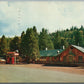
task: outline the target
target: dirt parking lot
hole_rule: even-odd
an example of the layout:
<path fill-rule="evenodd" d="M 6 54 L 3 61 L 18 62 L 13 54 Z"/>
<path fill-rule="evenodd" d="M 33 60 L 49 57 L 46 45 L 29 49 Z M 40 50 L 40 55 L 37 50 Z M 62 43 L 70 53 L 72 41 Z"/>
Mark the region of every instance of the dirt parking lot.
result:
<path fill-rule="evenodd" d="M 0 83 L 12 83 L 10 82 L 15 83 L 28 83 L 37 82 L 35 83 L 40 82 L 44 82 L 42 83 L 47 82 L 49 83 L 50 82 L 84 82 L 84 69 L 83 69 L 80 67 L 71 67 L 55 66 L 46 66 L 42 64 L 25 64 L 15 65 L 9 64 L 11 65 L 7 64 L 3 64 L 1 65 L 0 66 Z"/>
<path fill-rule="evenodd" d="M 12 65 L 11 63 L 11 66 L 15 66 L 20 67 L 25 67 L 29 68 L 27 67 L 33 68 L 37 68 L 50 70 L 63 72 L 77 74 L 84 75 L 84 67 L 75 67 L 61 66 L 46 66 L 43 64 L 24 64 Z M 0 65 L 1 66 L 10 66 L 9 64 L 3 64 L 5 65 Z"/>
<path fill-rule="evenodd" d="M 12 83 L 10 82 L 14 83 L 18 83 L 25 82 L 23 83 L 42 82 L 84 82 L 84 72 L 82 70 L 84 69 L 80 69 L 80 70 L 76 67 L 61 67 L 53 66 L 55 67 L 49 66 L 45 66 L 41 64 L 26 64 L 24 65 L 0 65 L 0 83 Z M 71 74 L 73 73 L 75 72 L 75 74 Z M 73 71 L 70 71 L 71 70 Z"/>

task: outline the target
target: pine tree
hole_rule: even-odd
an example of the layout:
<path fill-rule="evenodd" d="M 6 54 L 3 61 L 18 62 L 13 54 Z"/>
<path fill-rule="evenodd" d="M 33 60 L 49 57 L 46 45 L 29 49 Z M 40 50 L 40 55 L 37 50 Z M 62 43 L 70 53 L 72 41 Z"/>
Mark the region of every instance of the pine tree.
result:
<path fill-rule="evenodd" d="M 36 40 L 40 39 L 38 37 L 37 29 L 36 26 L 33 26 L 34 36 L 38 39 Z"/>
<path fill-rule="evenodd" d="M 57 30 L 54 41 L 54 45 L 55 49 L 60 49 L 61 47 L 61 39 L 60 34 Z"/>
<path fill-rule="evenodd" d="M 11 40 L 10 45 L 10 51 L 13 51 L 20 50 L 20 38 L 16 36 Z"/>
<path fill-rule="evenodd" d="M 54 49 L 54 46 L 52 41 L 50 37 L 47 32 L 47 30 L 43 28 L 42 31 L 41 33 L 40 31 L 39 40 L 39 46 L 40 50 L 45 50 L 45 48 L 52 49 Z"/>
<path fill-rule="evenodd" d="M 34 32 L 32 28 L 28 28 L 26 32 L 26 33 L 22 39 L 21 43 L 21 47 L 24 55 L 27 56 L 27 61 L 28 63 L 30 59 L 35 60 L 39 55 L 39 50 L 38 41 L 34 34 Z"/>
<path fill-rule="evenodd" d="M 37 54 L 39 56 L 40 56 L 39 47 L 39 37 L 38 36 L 40 35 L 38 35 L 36 26 L 33 26 L 33 29 L 34 35 L 37 41 L 37 47 L 38 45 L 37 50 L 38 51 Z"/>
<path fill-rule="evenodd" d="M 81 33 L 80 34 L 79 30 L 76 30 L 74 33 L 75 37 L 75 41 L 76 45 L 80 46 L 79 45 L 81 46 L 81 40 L 82 42 Z"/>
<path fill-rule="evenodd" d="M 25 34 L 24 30 L 21 34 L 21 37 L 22 39 Z"/>
<path fill-rule="evenodd" d="M 83 32 L 81 29 L 79 32 L 79 46 L 82 46 L 80 47 L 84 46 L 84 43 Z"/>
<path fill-rule="evenodd" d="M 1 39 L 0 46 L 0 52 L 1 56 L 5 56 L 8 50 L 7 45 L 7 41 L 4 35 L 3 35 Z"/>
<path fill-rule="evenodd" d="M 69 45 L 67 39 L 63 38 L 62 40 L 61 38 L 61 46 L 62 50 L 64 45 L 66 49 Z"/>

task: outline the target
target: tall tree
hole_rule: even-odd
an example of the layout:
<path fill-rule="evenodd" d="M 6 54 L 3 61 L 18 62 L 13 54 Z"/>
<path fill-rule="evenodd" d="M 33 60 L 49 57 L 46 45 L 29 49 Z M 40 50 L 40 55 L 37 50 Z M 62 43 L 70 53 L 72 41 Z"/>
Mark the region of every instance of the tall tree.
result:
<path fill-rule="evenodd" d="M 74 32 L 73 32 L 70 37 L 67 37 L 71 39 L 68 40 L 68 42 L 70 45 L 72 44 L 75 45 L 75 39 Z"/>
<path fill-rule="evenodd" d="M 34 35 L 38 41 L 38 38 L 39 40 L 37 30 L 36 26 L 33 26 Z"/>
<path fill-rule="evenodd" d="M 25 34 L 24 30 L 21 34 L 21 40 Z"/>
<path fill-rule="evenodd" d="M 76 45 L 81 45 L 82 40 L 81 36 L 81 32 L 80 34 L 79 30 L 76 30 L 74 33 L 75 37 L 75 41 Z"/>
<path fill-rule="evenodd" d="M 39 46 L 40 50 L 45 50 L 45 48 L 52 49 L 54 49 L 54 46 L 52 41 L 49 35 L 48 34 L 47 30 L 43 28 L 42 31 L 41 33 L 40 31 L 39 40 Z"/>
<path fill-rule="evenodd" d="M 22 44 L 23 45 L 25 44 L 21 42 L 23 42 L 23 37 L 25 36 L 25 32 L 23 31 L 22 30 L 21 37 L 20 48 L 19 53 L 20 51 L 20 56 L 23 56 L 24 52 L 25 53 L 22 48 L 21 45 Z"/>
<path fill-rule="evenodd" d="M 22 39 L 21 43 L 21 47 L 24 55 L 27 56 L 27 61 L 28 63 L 30 59 L 31 59 L 35 60 L 39 55 L 39 50 L 38 41 L 34 34 L 34 32 L 32 28 L 28 28 L 26 32 L 26 33 Z"/>
<path fill-rule="evenodd" d="M 59 31 L 57 31 L 55 37 L 54 41 L 54 45 L 55 49 L 60 49 L 61 47 L 61 39 Z"/>
<path fill-rule="evenodd" d="M 83 25 L 81 25 L 80 30 L 83 30 L 84 29 Z"/>
<path fill-rule="evenodd" d="M 81 29 L 79 32 L 79 46 L 83 46 L 84 48 L 84 43 L 83 32 Z"/>
<path fill-rule="evenodd" d="M 66 49 L 69 45 L 67 39 L 63 38 L 65 39 L 61 39 L 61 46 L 63 49 L 63 45 Z"/>
<path fill-rule="evenodd" d="M 40 56 L 39 47 L 39 35 L 38 35 L 36 26 L 33 26 L 33 29 L 34 35 L 37 41 L 36 44 L 37 42 L 37 51 L 38 51 L 37 55 Z"/>
<path fill-rule="evenodd" d="M 10 45 L 10 51 L 13 51 L 21 49 L 20 48 L 20 38 L 16 36 L 11 40 Z"/>
<path fill-rule="evenodd" d="M 0 53 L 2 56 L 6 55 L 6 54 L 8 50 L 7 45 L 7 41 L 4 35 L 3 35 L 1 39 L 0 46 Z"/>

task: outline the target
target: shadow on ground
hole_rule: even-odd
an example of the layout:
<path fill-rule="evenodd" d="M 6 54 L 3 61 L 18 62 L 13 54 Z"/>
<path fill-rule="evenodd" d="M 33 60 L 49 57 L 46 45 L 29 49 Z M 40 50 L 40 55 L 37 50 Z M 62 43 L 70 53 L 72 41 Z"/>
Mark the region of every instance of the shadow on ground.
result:
<path fill-rule="evenodd" d="M 42 66 L 46 66 L 55 67 L 79 67 L 76 65 L 68 65 L 56 64 L 45 64 Z"/>

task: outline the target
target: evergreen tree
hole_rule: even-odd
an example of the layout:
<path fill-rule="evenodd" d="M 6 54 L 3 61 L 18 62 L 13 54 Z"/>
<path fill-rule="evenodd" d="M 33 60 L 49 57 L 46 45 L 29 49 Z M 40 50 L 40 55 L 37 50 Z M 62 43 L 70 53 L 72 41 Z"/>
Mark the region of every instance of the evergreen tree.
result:
<path fill-rule="evenodd" d="M 11 40 L 10 45 L 10 51 L 13 51 L 20 50 L 20 38 L 16 36 Z"/>
<path fill-rule="evenodd" d="M 39 47 L 39 37 L 38 36 L 40 35 L 38 35 L 36 26 L 33 26 L 33 32 L 35 37 L 37 41 L 36 44 L 37 42 L 37 51 L 38 51 L 37 55 L 40 56 Z"/>
<path fill-rule="evenodd" d="M 7 48 L 9 52 L 10 50 L 10 44 L 11 38 L 7 37 L 9 38 L 6 38 L 7 42 Z"/>
<path fill-rule="evenodd" d="M 84 30 L 83 25 L 81 25 L 80 30 L 83 30 L 83 28 Z"/>
<path fill-rule="evenodd" d="M 48 39 L 48 49 L 54 49 L 54 45 L 50 37 L 49 35 L 47 39 Z"/>
<path fill-rule="evenodd" d="M 22 57 L 26 56 L 27 51 L 26 47 L 27 49 L 27 43 L 28 45 L 27 40 L 26 34 L 25 33 L 23 37 L 22 37 L 20 46 L 21 50 L 21 56 L 24 56 Z"/>
<path fill-rule="evenodd" d="M 73 25 L 70 29 L 72 32 L 74 29 Z"/>
<path fill-rule="evenodd" d="M 5 56 L 8 50 L 7 47 L 7 41 L 4 35 L 3 35 L 0 42 L 0 52 L 1 56 Z"/>
<path fill-rule="evenodd" d="M 21 38 L 20 47 L 19 53 L 20 51 L 20 56 L 23 56 L 24 52 L 23 50 L 25 49 L 22 49 L 21 44 L 23 45 L 25 44 L 21 42 L 23 42 L 24 35 L 25 37 L 25 33 L 24 30 L 21 34 Z"/>
<path fill-rule="evenodd" d="M 83 31 L 76 30 L 75 32 L 74 30 L 75 41 L 75 45 L 82 46 L 83 46 L 83 42 L 84 44 L 83 39 Z"/>
<path fill-rule="evenodd" d="M 22 39 L 25 34 L 24 30 L 21 34 L 21 37 Z"/>
<path fill-rule="evenodd" d="M 84 48 L 84 40 L 83 35 L 83 31 L 80 30 L 79 33 L 79 46 L 83 46 Z"/>
<path fill-rule="evenodd" d="M 66 49 L 69 45 L 67 39 L 63 38 L 62 40 L 61 38 L 61 48 L 62 50 L 64 45 Z"/>
<path fill-rule="evenodd" d="M 40 50 L 45 50 L 45 48 L 52 49 L 54 49 L 54 46 L 52 41 L 50 37 L 47 32 L 47 30 L 43 28 L 42 31 L 41 33 L 40 31 L 39 40 L 39 46 Z"/>
<path fill-rule="evenodd" d="M 39 55 L 39 50 L 38 41 L 34 34 L 34 32 L 32 28 L 28 28 L 26 32 L 26 33 L 22 39 L 21 43 L 21 47 L 24 55 L 27 56 L 27 61 L 28 63 L 30 59 L 31 59 L 35 60 Z"/>
<path fill-rule="evenodd" d="M 69 40 L 68 41 L 69 44 L 71 45 L 71 44 L 75 45 L 75 40 L 74 31 L 72 35 L 71 33 L 71 36 Z"/>
<path fill-rule="evenodd" d="M 61 39 L 60 34 L 57 30 L 54 41 L 54 45 L 55 49 L 60 49 L 61 47 Z"/>
<path fill-rule="evenodd" d="M 35 36 L 37 40 L 39 40 L 37 31 L 36 26 L 33 26 L 34 36 Z"/>

